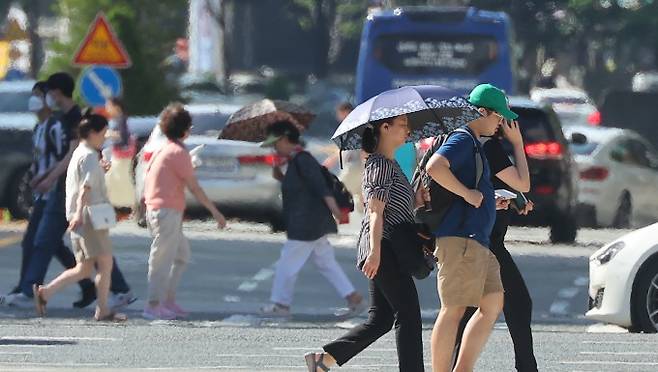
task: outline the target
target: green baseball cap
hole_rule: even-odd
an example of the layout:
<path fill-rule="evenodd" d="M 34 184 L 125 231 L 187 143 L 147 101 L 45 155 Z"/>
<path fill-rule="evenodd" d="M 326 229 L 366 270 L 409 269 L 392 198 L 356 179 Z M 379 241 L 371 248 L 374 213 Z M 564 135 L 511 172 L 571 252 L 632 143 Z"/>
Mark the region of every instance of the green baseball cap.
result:
<path fill-rule="evenodd" d="M 480 84 L 472 90 L 469 96 L 469 102 L 475 106 L 482 107 L 492 110 L 498 113 L 508 120 L 514 120 L 518 118 L 517 114 L 510 110 L 507 97 L 502 90 L 490 84 Z"/>
<path fill-rule="evenodd" d="M 267 147 L 272 147 L 278 140 L 284 136 L 285 135 L 282 135 L 270 134 L 264 141 L 260 143 L 260 147 L 266 148 Z"/>

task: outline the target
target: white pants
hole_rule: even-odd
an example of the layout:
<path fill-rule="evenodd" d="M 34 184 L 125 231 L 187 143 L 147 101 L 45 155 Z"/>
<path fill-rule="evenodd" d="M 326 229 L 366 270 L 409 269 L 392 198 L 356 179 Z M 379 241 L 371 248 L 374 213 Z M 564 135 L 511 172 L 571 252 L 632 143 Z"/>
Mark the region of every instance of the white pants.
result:
<path fill-rule="evenodd" d="M 162 208 L 158 210 L 149 210 L 146 215 L 148 227 L 153 238 L 150 252 L 148 276 L 148 302 L 165 301 L 167 297 L 174 298 L 177 287 L 190 259 L 190 248 L 188 240 L 183 233 L 182 222 L 183 216 L 181 212 L 171 209 Z"/>
<path fill-rule="evenodd" d="M 315 264 L 319 271 L 335 288 L 341 298 L 344 298 L 356 291 L 353 286 L 342 269 L 336 261 L 334 249 L 326 237 L 323 237 L 315 241 L 307 241 L 287 240 L 282 249 L 281 256 L 276 265 L 276 267 L 271 298 L 272 302 L 288 306 L 292 303 L 295 283 L 299 272 L 307 260 L 312 256 Z"/>

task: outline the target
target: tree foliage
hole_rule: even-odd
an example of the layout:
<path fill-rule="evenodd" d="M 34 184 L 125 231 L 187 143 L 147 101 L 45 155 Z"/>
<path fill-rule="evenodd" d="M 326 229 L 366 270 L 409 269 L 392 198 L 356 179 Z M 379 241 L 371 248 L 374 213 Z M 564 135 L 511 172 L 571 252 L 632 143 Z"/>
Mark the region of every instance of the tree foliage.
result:
<path fill-rule="evenodd" d="M 177 98 L 177 92 L 174 83 L 164 80 L 165 73 L 162 62 L 171 52 L 176 39 L 185 35 L 187 24 L 187 1 L 183 0 L 58 0 L 56 7 L 56 14 L 70 21 L 69 39 L 64 42 L 57 42 L 50 47 L 56 54 L 48 62 L 41 74 L 44 76 L 55 71 L 68 71 L 76 76 L 81 70 L 70 65 L 74 54 L 86 34 L 91 23 L 99 11 L 103 11 L 132 59 L 132 67 L 120 71 L 124 82 L 124 98 L 131 114 L 153 114 L 158 112 L 171 100 Z"/>

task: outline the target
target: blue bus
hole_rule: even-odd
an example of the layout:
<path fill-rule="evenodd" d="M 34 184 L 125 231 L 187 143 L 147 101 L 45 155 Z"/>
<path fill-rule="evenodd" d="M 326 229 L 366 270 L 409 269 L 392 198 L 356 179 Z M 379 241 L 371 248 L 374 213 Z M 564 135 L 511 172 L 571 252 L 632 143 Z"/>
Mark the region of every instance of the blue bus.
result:
<path fill-rule="evenodd" d="M 494 84 L 510 94 L 516 93 L 511 48 L 511 22 L 505 13 L 479 10 L 472 7 L 443 7 L 419 6 L 377 11 L 368 16 L 363 29 L 356 78 L 355 100 L 360 103 L 386 90 L 408 85 L 432 84 L 445 86 L 464 94 L 480 83 L 486 82 Z"/>

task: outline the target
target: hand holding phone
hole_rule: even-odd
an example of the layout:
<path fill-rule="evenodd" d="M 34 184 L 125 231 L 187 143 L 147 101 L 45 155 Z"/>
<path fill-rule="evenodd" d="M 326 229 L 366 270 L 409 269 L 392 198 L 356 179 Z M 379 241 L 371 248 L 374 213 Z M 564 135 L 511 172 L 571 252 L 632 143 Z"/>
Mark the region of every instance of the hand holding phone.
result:
<path fill-rule="evenodd" d="M 517 194 L 505 189 L 499 189 L 495 190 L 495 197 L 507 200 L 512 200 L 517 198 Z"/>

